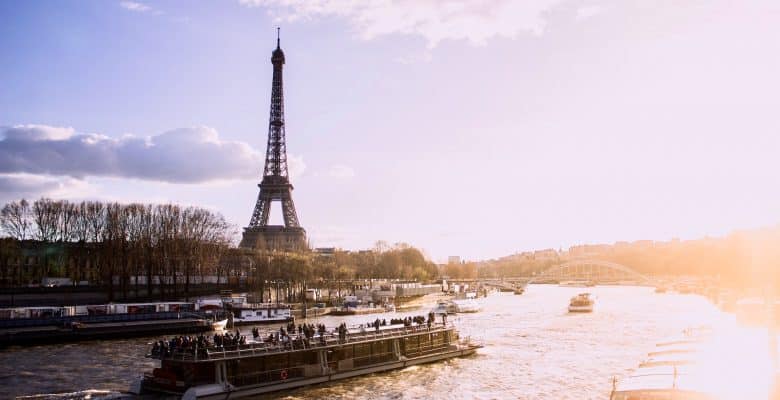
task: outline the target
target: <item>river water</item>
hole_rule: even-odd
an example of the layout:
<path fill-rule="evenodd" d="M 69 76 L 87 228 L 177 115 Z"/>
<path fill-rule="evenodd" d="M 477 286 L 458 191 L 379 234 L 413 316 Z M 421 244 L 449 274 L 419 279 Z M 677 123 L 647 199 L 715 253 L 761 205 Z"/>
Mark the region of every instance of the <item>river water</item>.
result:
<path fill-rule="evenodd" d="M 305 388 L 262 398 L 313 399 L 500 399 L 608 399 L 614 376 L 626 376 L 657 342 L 679 333 L 687 327 L 703 325 L 723 325 L 733 322 L 733 317 L 718 310 L 703 297 L 693 295 L 655 294 L 652 288 L 638 287 L 603 286 L 588 288 L 596 297 L 596 310 L 589 314 L 569 314 L 566 309 L 569 298 L 584 289 L 533 284 L 522 296 L 509 293 L 494 294 L 479 300 L 484 311 L 448 318 L 461 330 L 461 336 L 472 336 L 486 345 L 475 356 L 351 379 L 326 385 Z M 0 351 L 0 398 L 23 396 L 50 399 L 111 398 L 126 390 L 133 379 L 155 367 L 155 361 L 144 358 L 152 338 L 135 338 L 125 340 L 95 341 L 71 344 L 12 348 Z M 337 317 L 321 317 L 316 321 L 332 328 L 344 320 L 349 325 L 367 322 L 377 317 L 388 319 L 399 316 L 427 314 L 428 306 L 406 313 Z M 241 329 L 248 333 L 249 327 Z"/>

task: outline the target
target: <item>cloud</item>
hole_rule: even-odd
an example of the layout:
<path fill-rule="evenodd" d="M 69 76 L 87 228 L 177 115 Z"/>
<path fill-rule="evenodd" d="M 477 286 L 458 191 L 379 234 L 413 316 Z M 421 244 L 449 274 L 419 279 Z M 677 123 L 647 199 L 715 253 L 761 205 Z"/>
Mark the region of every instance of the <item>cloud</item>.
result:
<path fill-rule="evenodd" d="M 118 4 L 123 8 L 135 12 L 147 12 L 152 10 L 152 7 L 145 4 L 132 1 L 122 1 Z"/>
<path fill-rule="evenodd" d="M 57 175 L 80 179 L 87 176 L 129 178 L 176 183 L 195 183 L 222 180 L 261 178 L 264 154 L 243 142 L 222 140 L 215 129 L 204 126 L 171 130 L 155 136 L 143 137 L 130 135 L 114 138 L 103 135 L 77 133 L 71 128 L 62 128 L 39 125 L 22 125 L 0 129 L 0 174 L 23 173 L 41 175 Z M 289 158 L 289 168 L 291 176 L 300 176 L 305 168 L 305 164 L 300 156 L 291 156 Z"/>
<path fill-rule="evenodd" d="M 35 175 L 23 174 L 0 174 L 0 201 L 4 202 L 23 198 L 34 199 L 44 196 L 56 198 L 69 198 L 89 192 L 89 185 L 84 181 L 69 177 L 59 177 L 44 175 Z"/>
<path fill-rule="evenodd" d="M 242 5 L 250 7 L 263 7 L 269 9 L 269 13 L 278 19 L 287 21 L 306 20 L 318 17 L 335 17 L 347 19 L 360 37 L 367 40 L 380 36 L 392 34 L 420 35 L 428 41 L 429 47 L 435 47 L 441 40 L 466 40 L 475 44 L 483 44 L 489 39 L 495 37 L 514 38 L 523 33 L 537 35 L 543 34 L 547 22 L 544 14 L 565 0 L 388 0 L 362 1 L 326 0 L 239 0 Z"/>

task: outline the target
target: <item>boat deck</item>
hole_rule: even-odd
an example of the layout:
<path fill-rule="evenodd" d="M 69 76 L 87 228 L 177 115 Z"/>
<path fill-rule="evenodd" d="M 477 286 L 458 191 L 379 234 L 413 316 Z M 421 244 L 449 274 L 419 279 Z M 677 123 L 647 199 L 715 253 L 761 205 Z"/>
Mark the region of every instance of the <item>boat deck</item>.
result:
<path fill-rule="evenodd" d="M 241 345 L 216 347 L 212 346 L 202 349 L 176 351 L 166 356 L 148 355 L 148 357 L 164 360 L 176 360 L 196 362 L 208 362 L 217 360 L 236 359 L 274 353 L 313 349 L 385 339 L 403 337 L 416 333 L 441 332 L 454 329 L 452 325 L 435 324 L 429 328 L 427 325 L 399 327 L 391 326 L 361 331 L 352 329 L 347 334 L 345 340 L 340 340 L 338 335 L 331 332 L 326 333 L 322 339 L 319 334 L 314 336 L 307 344 L 301 343 L 294 345 L 289 341 L 276 343 L 266 342 L 251 342 Z"/>

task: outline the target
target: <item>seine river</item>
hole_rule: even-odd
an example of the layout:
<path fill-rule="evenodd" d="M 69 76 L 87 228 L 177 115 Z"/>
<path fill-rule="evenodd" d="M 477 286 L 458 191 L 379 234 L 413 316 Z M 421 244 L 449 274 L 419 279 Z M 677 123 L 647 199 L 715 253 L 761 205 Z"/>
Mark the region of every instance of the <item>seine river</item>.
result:
<path fill-rule="evenodd" d="M 480 300 L 483 312 L 448 318 L 459 327 L 462 336 L 471 336 L 484 342 L 485 347 L 475 356 L 348 380 L 328 385 L 305 388 L 266 398 L 307 399 L 491 399 L 608 399 L 613 377 L 628 374 L 656 343 L 681 332 L 683 328 L 707 324 L 728 324 L 734 318 L 719 311 L 703 297 L 692 295 L 656 294 L 651 287 L 601 287 L 587 288 L 597 297 L 595 313 L 587 314 L 569 314 L 566 309 L 569 298 L 585 289 L 532 284 L 523 295 L 495 294 Z M 137 338 L 125 340 L 97 341 L 72 344 L 14 348 L 0 351 L 0 398 L 23 396 L 48 399 L 105 398 L 118 397 L 136 377 L 154 367 L 154 361 L 143 358 L 151 338 Z M 365 315 L 349 317 L 322 317 L 317 320 L 331 328 L 344 320 L 351 325 L 369 321 L 378 315 Z M 379 315 L 387 319 L 400 315 L 427 314 L 428 306 L 415 312 Z"/>

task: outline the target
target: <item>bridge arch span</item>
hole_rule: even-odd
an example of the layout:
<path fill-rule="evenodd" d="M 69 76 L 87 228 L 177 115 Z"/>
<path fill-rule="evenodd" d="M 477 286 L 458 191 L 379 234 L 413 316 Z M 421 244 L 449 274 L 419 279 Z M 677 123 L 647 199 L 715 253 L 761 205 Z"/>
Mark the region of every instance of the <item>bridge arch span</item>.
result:
<path fill-rule="evenodd" d="M 572 260 L 549 268 L 534 276 L 528 283 L 533 283 L 546 280 L 587 280 L 592 281 L 615 280 L 636 280 L 642 283 L 648 284 L 652 284 L 652 279 L 649 277 L 621 264 L 609 261 L 599 260 L 583 259 L 581 260 Z"/>

